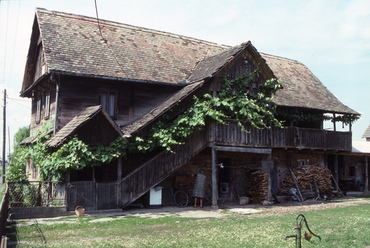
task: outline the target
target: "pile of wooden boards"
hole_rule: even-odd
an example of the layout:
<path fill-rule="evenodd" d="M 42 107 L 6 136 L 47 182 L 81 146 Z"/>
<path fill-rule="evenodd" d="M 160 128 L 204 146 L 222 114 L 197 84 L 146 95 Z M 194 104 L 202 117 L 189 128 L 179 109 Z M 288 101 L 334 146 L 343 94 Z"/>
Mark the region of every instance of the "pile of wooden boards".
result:
<path fill-rule="evenodd" d="M 327 168 L 323 166 L 313 165 L 306 165 L 290 170 L 283 178 L 280 183 L 279 192 L 286 195 L 291 188 L 297 188 L 295 183 L 297 183 L 300 191 L 305 192 L 305 191 L 316 192 L 320 194 L 330 194 L 335 190 L 332 184 L 331 173 Z M 294 180 L 293 175 L 295 178 Z"/>
<path fill-rule="evenodd" d="M 268 198 L 268 182 L 267 173 L 259 171 L 255 171 L 255 172 L 248 174 L 248 187 L 247 194 L 251 197 L 251 201 L 254 203 L 261 203 Z"/>

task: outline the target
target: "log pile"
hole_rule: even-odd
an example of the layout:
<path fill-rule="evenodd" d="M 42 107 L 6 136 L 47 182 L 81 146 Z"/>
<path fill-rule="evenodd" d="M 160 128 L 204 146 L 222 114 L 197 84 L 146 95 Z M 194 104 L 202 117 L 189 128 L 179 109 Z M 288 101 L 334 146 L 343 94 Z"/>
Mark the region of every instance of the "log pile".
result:
<path fill-rule="evenodd" d="M 268 182 L 267 173 L 259 171 L 257 171 L 248 175 L 248 180 L 249 188 L 248 186 L 247 194 L 251 196 L 251 201 L 254 203 L 261 203 L 268 198 Z"/>
<path fill-rule="evenodd" d="M 311 191 L 311 192 L 316 190 L 316 188 L 313 177 L 315 177 L 317 188 L 320 194 L 331 194 L 334 190 L 332 183 L 331 176 L 331 172 L 327 168 L 323 166 L 311 165 L 306 165 L 292 170 L 295 176 L 298 186 L 301 191 Z M 279 192 L 283 194 L 288 194 L 288 191 L 292 188 L 296 188 L 292 174 L 289 171 L 280 182 Z"/>

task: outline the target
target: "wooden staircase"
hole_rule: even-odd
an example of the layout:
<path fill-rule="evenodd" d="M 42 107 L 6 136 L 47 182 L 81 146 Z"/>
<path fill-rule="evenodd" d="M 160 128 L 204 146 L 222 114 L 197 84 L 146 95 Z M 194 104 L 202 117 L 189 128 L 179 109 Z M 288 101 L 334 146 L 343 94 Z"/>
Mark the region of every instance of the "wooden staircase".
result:
<path fill-rule="evenodd" d="M 162 152 L 133 171 L 121 180 L 119 189 L 120 203 L 121 208 L 128 206 L 151 189 L 173 173 L 175 171 L 188 162 L 196 155 L 206 148 L 207 144 L 207 138 L 206 131 L 195 131 L 190 137 L 185 140 L 183 145 L 178 145 L 172 148 L 172 152 L 168 152 L 166 151 Z"/>

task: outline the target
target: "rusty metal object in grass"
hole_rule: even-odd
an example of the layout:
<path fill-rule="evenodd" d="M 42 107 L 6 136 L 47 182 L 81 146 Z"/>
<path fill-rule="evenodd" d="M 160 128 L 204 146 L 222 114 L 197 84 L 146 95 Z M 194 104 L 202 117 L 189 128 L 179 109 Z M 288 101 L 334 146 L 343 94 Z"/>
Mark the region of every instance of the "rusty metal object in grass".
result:
<path fill-rule="evenodd" d="M 295 238 L 296 242 L 296 248 L 301 248 L 301 237 L 302 239 L 301 230 L 303 225 L 303 221 L 304 222 L 309 232 L 304 234 L 305 239 L 309 241 L 311 239 L 312 235 L 318 237 L 320 240 L 321 242 L 321 237 L 315 234 L 311 231 L 309 227 L 306 219 L 304 215 L 303 214 L 299 214 L 296 218 L 296 224 L 294 227 L 295 231 L 296 229 L 296 234 L 289 235 L 285 236 L 285 240 L 287 240 L 289 238 Z"/>

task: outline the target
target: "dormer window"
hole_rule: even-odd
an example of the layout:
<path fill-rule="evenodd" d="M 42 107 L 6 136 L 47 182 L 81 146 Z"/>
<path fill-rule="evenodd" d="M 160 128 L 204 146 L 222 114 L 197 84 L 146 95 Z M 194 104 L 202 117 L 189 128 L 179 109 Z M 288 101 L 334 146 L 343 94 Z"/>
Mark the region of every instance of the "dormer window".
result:
<path fill-rule="evenodd" d="M 118 110 L 117 109 L 117 101 L 118 93 L 116 92 L 101 92 L 100 95 L 100 104 L 104 110 L 108 112 L 111 117 L 117 117 Z"/>

